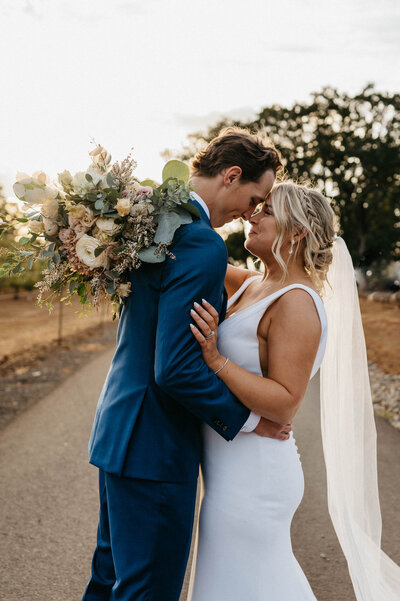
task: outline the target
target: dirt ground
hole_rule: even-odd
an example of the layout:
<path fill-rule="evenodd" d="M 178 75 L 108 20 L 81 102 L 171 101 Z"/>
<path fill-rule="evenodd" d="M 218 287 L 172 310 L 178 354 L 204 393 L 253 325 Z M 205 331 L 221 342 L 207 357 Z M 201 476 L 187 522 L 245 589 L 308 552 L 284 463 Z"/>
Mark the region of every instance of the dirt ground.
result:
<path fill-rule="evenodd" d="M 361 297 L 360 302 L 361 311 L 366 341 L 368 359 L 373 362 L 384 371 L 391 374 L 400 375 L 400 307 L 394 304 L 371 301 Z"/>
<path fill-rule="evenodd" d="M 76 296 L 73 301 L 72 306 L 55 304 L 54 309 L 50 314 L 46 307 L 39 307 L 36 303 L 36 292 L 31 293 L 22 293 L 17 300 L 12 299 L 11 295 L 0 296 L 0 366 L 15 355 L 31 348 L 38 344 L 47 343 L 58 340 L 60 311 L 61 305 L 62 319 L 62 339 L 90 327 L 111 321 L 112 311 L 94 310 L 91 314 L 78 317 L 82 310 L 82 306 Z"/>
<path fill-rule="evenodd" d="M 50 392 L 60 383 L 97 354 L 114 345 L 116 341 L 117 321 L 112 322 L 112 313 L 103 310 L 78 318 L 81 308 L 78 298 L 74 301 L 72 306 L 62 306 L 62 336 L 59 342 L 59 306 L 50 315 L 46 308 L 40 308 L 35 304 L 35 294 L 25 295 L 17 300 L 7 297 L 0 297 L 0 428 L 4 427 L 12 418 Z"/>

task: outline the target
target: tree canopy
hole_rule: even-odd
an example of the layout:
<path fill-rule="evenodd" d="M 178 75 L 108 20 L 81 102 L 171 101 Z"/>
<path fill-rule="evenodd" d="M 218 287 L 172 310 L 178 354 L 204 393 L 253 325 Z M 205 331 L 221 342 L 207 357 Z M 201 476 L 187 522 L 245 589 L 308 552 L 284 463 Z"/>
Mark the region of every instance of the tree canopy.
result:
<path fill-rule="evenodd" d="M 319 92 L 313 93 L 309 102 L 296 103 L 290 107 L 274 105 L 263 108 L 254 121 L 246 122 L 223 120 L 204 132 L 198 132 L 188 136 L 188 143 L 180 158 L 187 159 L 214 137 L 225 126 L 236 125 L 267 137 L 281 151 L 287 174 L 291 179 L 310 182 L 332 200 L 332 205 L 340 221 L 341 233 L 345 239 L 356 266 L 369 266 L 376 262 L 385 262 L 400 259 L 400 94 L 390 94 L 377 91 L 371 83 L 357 95 L 351 96 L 330 87 L 325 87 Z"/>

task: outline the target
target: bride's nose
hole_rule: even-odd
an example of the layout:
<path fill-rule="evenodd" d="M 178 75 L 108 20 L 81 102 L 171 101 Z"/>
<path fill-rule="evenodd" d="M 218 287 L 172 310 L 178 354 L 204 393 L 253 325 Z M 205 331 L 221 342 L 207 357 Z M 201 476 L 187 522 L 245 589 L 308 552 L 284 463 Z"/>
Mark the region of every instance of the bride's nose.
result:
<path fill-rule="evenodd" d="M 256 209 L 255 210 L 251 216 L 250 216 L 249 220 L 250 224 L 256 223 L 258 221 L 258 217 L 261 212 Z"/>

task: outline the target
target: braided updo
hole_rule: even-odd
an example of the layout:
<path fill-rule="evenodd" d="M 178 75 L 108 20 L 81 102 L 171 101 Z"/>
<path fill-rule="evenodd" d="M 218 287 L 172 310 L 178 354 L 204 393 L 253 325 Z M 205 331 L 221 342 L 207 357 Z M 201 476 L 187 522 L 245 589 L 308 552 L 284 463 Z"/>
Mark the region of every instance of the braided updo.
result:
<path fill-rule="evenodd" d="M 287 267 L 280 253 L 281 245 L 291 236 L 306 231 L 305 237 L 301 239 L 294 249 L 294 258 L 299 254 L 303 254 L 304 267 L 319 292 L 323 291 L 329 266 L 332 261 L 332 249 L 335 232 L 336 217 L 327 199 L 317 190 L 288 180 L 275 185 L 270 196 L 270 200 L 277 224 L 278 234 L 273 244 L 272 251 L 278 263 L 282 269 L 285 278 L 287 271 Z"/>

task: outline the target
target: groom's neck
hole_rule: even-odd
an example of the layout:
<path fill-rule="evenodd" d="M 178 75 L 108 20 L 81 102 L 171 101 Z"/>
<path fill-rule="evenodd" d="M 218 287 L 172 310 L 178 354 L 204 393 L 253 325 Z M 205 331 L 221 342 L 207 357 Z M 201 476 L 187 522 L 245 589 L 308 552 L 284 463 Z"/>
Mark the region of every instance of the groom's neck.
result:
<path fill-rule="evenodd" d="M 193 186 L 194 190 L 202 199 L 208 207 L 211 213 L 214 205 L 217 194 L 218 186 L 217 177 L 192 176 L 189 183 Z"/>

